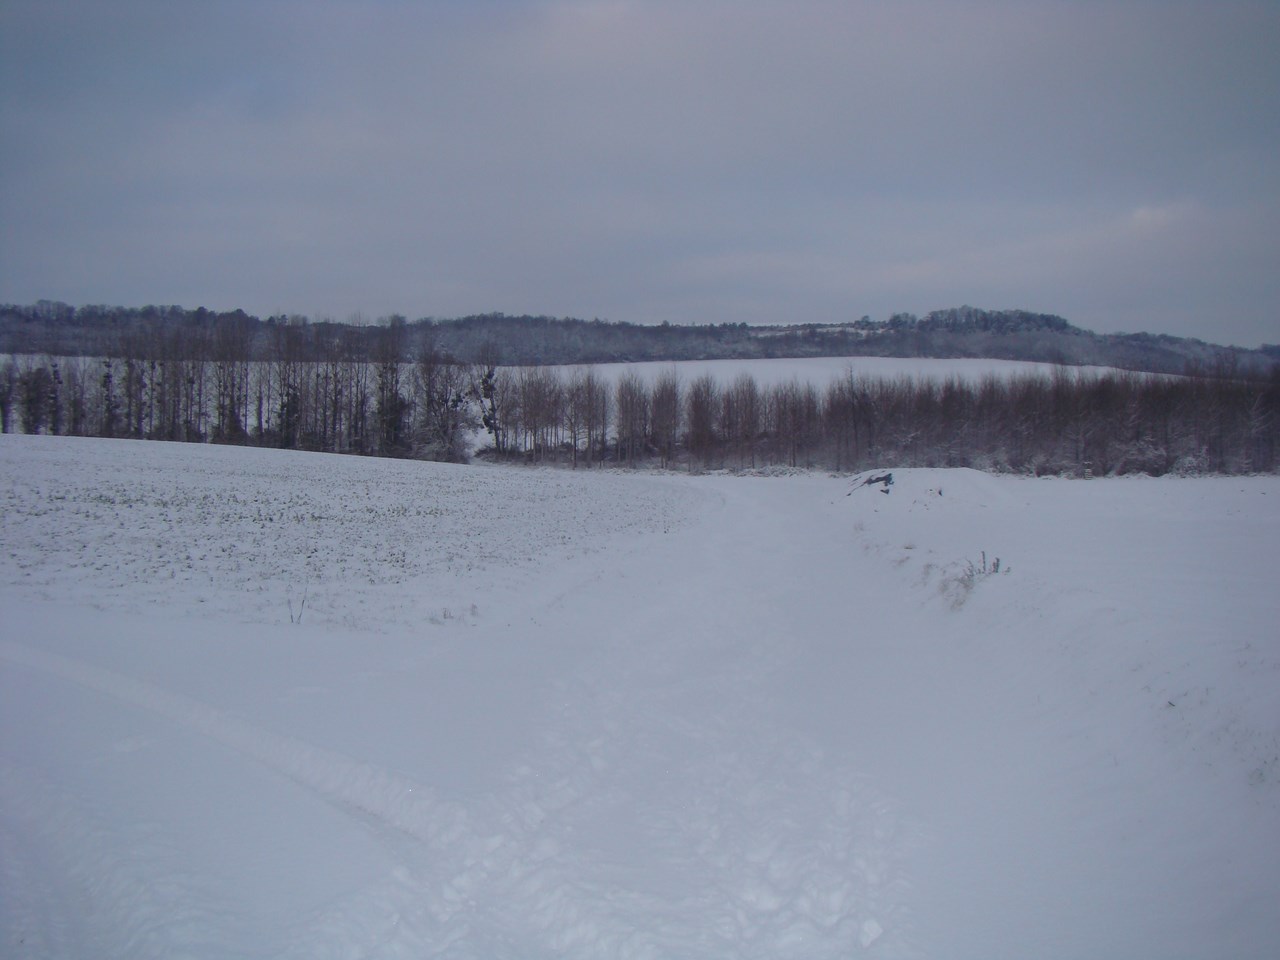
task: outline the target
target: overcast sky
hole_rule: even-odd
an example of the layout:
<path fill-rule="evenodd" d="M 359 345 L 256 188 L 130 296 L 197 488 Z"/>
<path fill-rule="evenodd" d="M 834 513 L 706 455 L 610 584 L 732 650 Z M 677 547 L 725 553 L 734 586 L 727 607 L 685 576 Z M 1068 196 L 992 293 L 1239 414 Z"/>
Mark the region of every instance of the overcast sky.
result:
<path fill-rule="evenodd" d="M 1055 312 L 1088 329 L 1164 332 L 1250 346 L 1280 338 L 1280 2 L 1079 0 L 831 2 L 458 0 L 454 2 L 0 0 L 0 301 L 183 305 L 347 319 L 353 314 L 445 317 L 496 311 L 646 322 L 826 322 L 963 305 Z"/>

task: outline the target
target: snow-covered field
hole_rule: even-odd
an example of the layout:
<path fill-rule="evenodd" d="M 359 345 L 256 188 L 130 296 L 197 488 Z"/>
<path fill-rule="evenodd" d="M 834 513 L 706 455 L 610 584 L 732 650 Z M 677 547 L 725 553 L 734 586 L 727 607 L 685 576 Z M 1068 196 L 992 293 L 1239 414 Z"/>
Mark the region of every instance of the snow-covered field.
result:
<path fill-rule="evenodd" d="M 0 448 L 0 949 L 4 957 L 896 958 L 1271 957 L 1280 938 L 1280 478 L 1039 480 L 956 471 L 895 471 L 891 487 L 816 475 L 762 478 L 473 468 L 207 446 L 4 435 Z"/>

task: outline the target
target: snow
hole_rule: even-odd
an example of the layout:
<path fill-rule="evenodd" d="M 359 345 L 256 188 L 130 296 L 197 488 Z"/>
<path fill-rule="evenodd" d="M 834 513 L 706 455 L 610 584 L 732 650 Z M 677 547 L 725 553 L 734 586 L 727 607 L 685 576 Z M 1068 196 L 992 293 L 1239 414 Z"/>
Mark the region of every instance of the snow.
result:
<path fill-rule="evenodd" d="M 829 476 L 744 477 L 451 466 L 212 446 L 0 436 L 0 955 L 16 957 L 889 957 L 1270 957 L 1279 938 L 1280 681 L 1280 478 L 1039 480 L 955 470 L 897 470 L 889 487 Z"/>

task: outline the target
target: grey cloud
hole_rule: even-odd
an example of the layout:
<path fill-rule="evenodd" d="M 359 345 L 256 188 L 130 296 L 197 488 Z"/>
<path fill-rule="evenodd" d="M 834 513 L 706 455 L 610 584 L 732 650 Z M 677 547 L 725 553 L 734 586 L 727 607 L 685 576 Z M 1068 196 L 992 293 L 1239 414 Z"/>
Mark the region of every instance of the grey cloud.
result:
<path fill-rule="evenodd" d="M 453 314 L 495 309 L 656 321 L 809 321 L 969 303 L 1051 310 L 1094 329 L 1141 328 L 1249 343 L 1280 339 L 1275 320 L 1276 166 L 1279 14 L 1272 4 L 1155 2 L 711 3 L 622 2 L 162 4 L 62 5 L 9 3 L 3 10 L 0 136 L 20 146 L 0 156 L 0 299 L 202 303 L 268 312 Z"/>

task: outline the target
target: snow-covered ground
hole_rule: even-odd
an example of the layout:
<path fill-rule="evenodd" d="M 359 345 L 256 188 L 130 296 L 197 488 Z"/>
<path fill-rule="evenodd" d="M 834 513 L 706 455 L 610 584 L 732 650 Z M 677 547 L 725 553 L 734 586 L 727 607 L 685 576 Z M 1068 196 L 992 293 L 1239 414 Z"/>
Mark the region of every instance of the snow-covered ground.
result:
<path fill-rule="evenodd" d="M 1040 480 L 943 470 L 895 471 L 892 486 L 814 475 L 760 478 L 473 468 L 207 446 L 4 435 L 0 448 L 0 949 L 4 957 L 898 958 L 1273 957 L 1280 932 L 1280 628 L 1280 478 Z"/>

